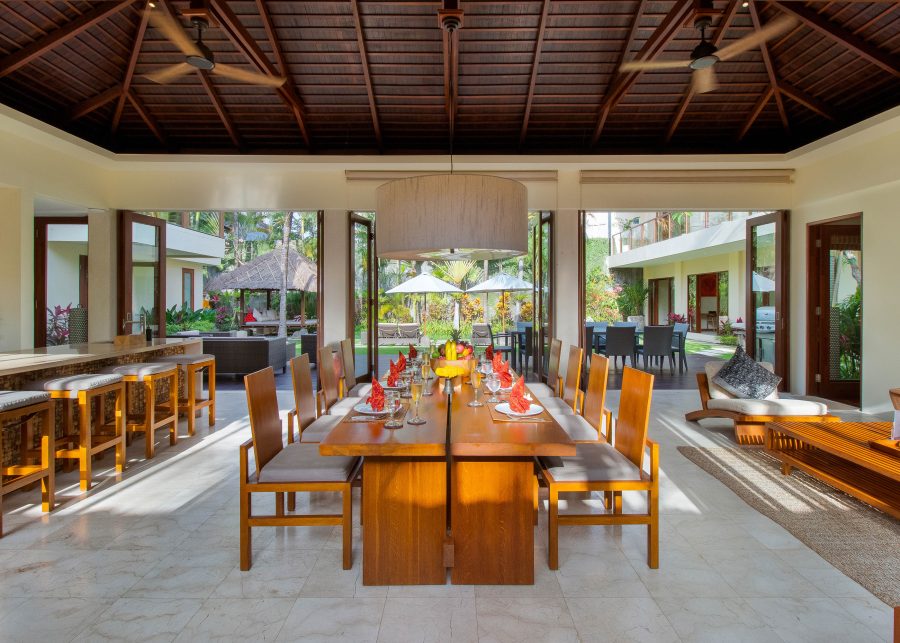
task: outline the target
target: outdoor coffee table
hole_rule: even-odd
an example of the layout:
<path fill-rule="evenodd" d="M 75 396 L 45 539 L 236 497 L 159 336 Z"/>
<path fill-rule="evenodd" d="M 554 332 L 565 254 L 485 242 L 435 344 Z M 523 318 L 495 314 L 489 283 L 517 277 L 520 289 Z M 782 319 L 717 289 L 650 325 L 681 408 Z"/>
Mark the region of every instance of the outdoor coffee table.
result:
<path fill-rule="evenodd" d="M 846 493 L 900 520 L 900 458 L 871 447 L 870 441 L 889 439 L 892 425 L 886 422 L 768 422 L 766 426 L 765 447 L 782 462 L 782 472 L 788 476 L 793 468 L 799 469 Z"/>

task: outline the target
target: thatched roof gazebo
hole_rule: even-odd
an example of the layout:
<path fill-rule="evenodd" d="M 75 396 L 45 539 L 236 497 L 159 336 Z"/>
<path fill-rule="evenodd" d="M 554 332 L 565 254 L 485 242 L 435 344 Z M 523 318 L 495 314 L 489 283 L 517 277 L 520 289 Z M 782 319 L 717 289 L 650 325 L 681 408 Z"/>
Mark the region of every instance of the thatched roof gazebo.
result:
<path fill-rule="evenodd" d="M 281 248 L 277 248 L 229 271 L 218 275 L 206 282 L 205 291 L 240 290 L 240 309 L 244 313 L 244 299 L 245 291 L 265 291 L 267 295 L 267 307 L 271 308 L 271 292 L 281 290 L 283 273 L 282 252 Z M 317 264 L 299 253 L 293 248 L 288 249 L 288 290 L 307 292 L 317 292 Z"/>

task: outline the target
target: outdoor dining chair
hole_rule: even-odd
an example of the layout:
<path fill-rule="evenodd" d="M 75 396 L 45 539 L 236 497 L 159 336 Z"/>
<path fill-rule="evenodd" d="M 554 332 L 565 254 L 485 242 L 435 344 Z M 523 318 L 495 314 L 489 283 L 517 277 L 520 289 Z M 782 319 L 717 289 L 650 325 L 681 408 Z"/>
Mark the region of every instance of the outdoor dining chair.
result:
<path fill-rule="evenodd" d="M 675 363 L 672 348 L 674 327 L 667 325 L 653 325 L 645 327 L 643 346 L 638 348 L 638 352 L 643 355 L 643 361 L 644 369 L 647 370 L 649 357 L 651 368 L 655 357 L 658 361 L 661 372 L 663 365 L 663 359 L 669 358 L 671 374 L 674 374 L 674 365 Z"/>
<path fill-rule="evenodd" d="M 631 357 L 632 366 L 635 366 L 636 354 L 635 340 L 636 332 L 634 325 L 621 325 L 617 324 L 607 328 L 606 335 L 606 356 L 613 359 L 615 369 L 618 366 L 617 361 L 619 356 L 623 358 L 623 367 L 625 366 L 627 357 Z"/>

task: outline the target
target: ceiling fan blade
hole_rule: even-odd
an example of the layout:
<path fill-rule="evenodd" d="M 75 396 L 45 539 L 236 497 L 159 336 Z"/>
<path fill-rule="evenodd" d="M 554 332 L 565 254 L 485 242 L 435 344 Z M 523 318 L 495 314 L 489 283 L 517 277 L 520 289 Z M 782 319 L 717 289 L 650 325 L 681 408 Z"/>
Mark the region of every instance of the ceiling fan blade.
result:
<path fill-rule="evenodd" d="M 721 60 L 727 60 L 736 56 L 744 52 L 752 49 L 792 28 L 797 23 L 796 19 L 791 16 L 783 16 L 774 20 L 753 33 L 730 44 L 722 48 L 716 52 L 716 56 Z"/>
<path fill-rule="evenodd" d="M 182 62 L 164 68 L 155 72 L 145 74 L 144 77 L 156 83 L 163 84 L 169 83 L 177 78 L 187 74 L 195 68 L 186 62 Z"/>
<path fill-rule="evenodd" d="M 688 68 L 690 61 L 645 60 L 639 61 L 631 61 L 623 63 L 619 68 L 622 72 L 651 70 Z"/>
<path fill-rule="evenodd" d="M 202 53 L 177 20 L 168 14 L 166 10 L 157 8 L 157 9 L 147 8 L 150 13 L 150 22 L 173 44 L 187 56 L 202 56 Z"/>
<path fill-rule="evenodd" d="M 707 93 L 715 90 L 719 87 L 717 80 L 716 73 L 713 65 L 706 68 L 695 70 L 692 75 L 692 87 L 695 93 L 700 94 Z"/>
<path fill-rule="evenodd" d="M 286 78 L 278 76 L 274 76 L 246 70 L 233 66 L 221 64 L 216 64 L 212 71 L 213 74 L 217 74 L 231 79 L 252 84 L 276 87 L 282 86 L 285 82 Z"/>

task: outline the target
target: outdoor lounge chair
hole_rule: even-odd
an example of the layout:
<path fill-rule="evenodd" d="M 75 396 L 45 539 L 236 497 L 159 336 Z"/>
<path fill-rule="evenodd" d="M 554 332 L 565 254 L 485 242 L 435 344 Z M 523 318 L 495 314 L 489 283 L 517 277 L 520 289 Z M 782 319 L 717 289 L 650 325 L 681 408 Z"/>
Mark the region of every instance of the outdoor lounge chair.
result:
<path fill-rule="evenodd" d="M 377 337 L 378 345 L 397 345 L 400 343 L 399 326 L 397 323 L 383 322 L 379 322 L 377 326 Z"/>
<path fill-rule="evenodd" d="M 685 414 L 685 420 L 692 421 L 713 418 L 733 420 L 736 440 L 740 445 L 762 445 L 765 437 L 765 424 L 772 421 L 789 422 L 838 422 L 840 418 L 828 414 L 827 405 L 817 402 L 791 398 L 780 398 L 777 390 L 764 400 L 738 398 L 717 385 L 712 380 L 727 362 L 723 360 L 717 360 L 706 364 L 703 372 L 696 373 L 702 409 Z M 761 361 L 762 366 L 772 371 L 772 364 Z"/>
<path fill-rule="evenodd" d="M 398 326 L 398 331 L 400 340 L 400 343 L 409 343 L 418 344 L 421 338 L 420 325 L 414 322 L 412 323 L 400 323 Z"/>

